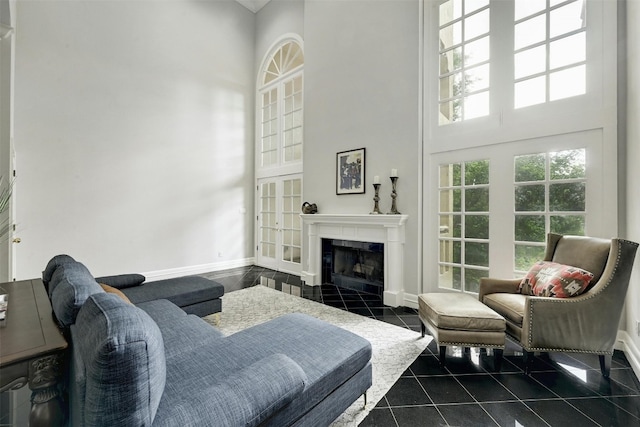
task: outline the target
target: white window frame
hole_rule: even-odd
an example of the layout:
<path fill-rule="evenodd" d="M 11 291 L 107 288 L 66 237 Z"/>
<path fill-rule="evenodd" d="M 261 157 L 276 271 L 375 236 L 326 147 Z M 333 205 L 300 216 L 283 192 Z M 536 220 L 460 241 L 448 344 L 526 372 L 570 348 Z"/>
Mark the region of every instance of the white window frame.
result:
<path fill-rule="evenodd" d="M 455 17 L 443 24 L 438 21 L 438 41 L 441 42 L 441 32 L 445 29 L 454 29 L 459 24 L 461 40 L 457 43 L 450 39 L 451 45 L 445 47 L 444 52 L 439 50 L 438 61 L 442 61 L 443 56 L 453 58 L 457 49 L 460 53 L 460 67 L 443 72 L 441 63 L 439 63 L 438 89 L 438 123 L 441 127 L 475 119 L 468 117 L 469 98 L 487 94 L 490 100 L 491 90 L 490 80 L 486 88 L 475 89 L 467 89 L 467 72 L 474 70 L 478 70 L 482 67 L 487 67 L 491 75 L 491 59 L 471 63 L 467 62 L 466 50 L 474 43 L 486 38 L 490 41 L 491 37 L 490 28 L 488 33 L 471 36 L 466 36 L 466 23 L 481 14 L 489 14 L 490 21 L 491 7 L 490 2 L 486 5 L 470 11 L 463 10 L 460 17 Z M 454 104 L 457 102 L 462 104 L 461 111 L 462 119 L 440 124 L 440 119 L 443 105 Z M 450 93 L 445 97 L 441 97 L 443 88 L 443 77 L 450 85 L 450 89 L 453 85 L 451 78 L 456 75 L 460 75 L 461 94 Z M 459 3 L 464 10 L 467 3 L 463 0 Z M 489 114 L 480 115 L 476 118 L 486 117 L 491 113 L 489 108 Z"/>
<path fill-rule="evenodd" d="M 283 248 L 283 243 L 288 233 L 296 228 L 286 223 L 287 216 L 291 217 L 292 211 L 284 211 L 281 205 L 283 201 L 283 181 L 290 179 L 300 179 L 302 186 L 303 160 L 303 155 L 299 160 L 284 162 L 284 141 L 283 130 L 285 106 L 284 85 L 296 78 L 300 77 L 302 81 L 301 98 L 302 106 L 299 111 L 303 121 L 304 103 L 304 63 L 290 70 L 265 84 L 265 75 L 268 67 L 275 53 L 288 43 L 292 42 L 296 43 L 304 55 L 304 46 L 301 37 L 295 34 L 286 34 L 274 42 L 264 57 L 256 80 L 255 126 L 255 162 L 254 167 L 256 184 L 255 203 L 255 210 L 256 222 L 254 238 L 256 251 L 255 255 L 257 263 L 265 267 L 287 272 L 293 274 L 300 274 L 302 262 L 287 261 Z M 276 183 L 276 224 L 275 231 L 277 236 L 276 243 L 275 258 L 260 256 L 260 184 L 267 181 L 272 181 Z M 277 110 L 277 138 L 278 142 L 277 155 L 279 160 L 276 164 L 264 167 L 261 163 L 262 123 L 262 94 L 276 87 L 278 91 Z M 304 125 L 302 121 L 300 132 L 304 132 Z M 304 146 L 304 138 L 302 134 L 302 150 Z M 302 228 L 300 228 L 300 239 L 302 239 Z M 297 251 L 298 248 L 293 245 L 292 249 Z"/>
<path fill-rule="evenodd" d="M 440 241 L 437 231 L 439 227 L 439 165 L 489 159 L 490 164 L 489 185 L 490 190 L 489 209 L 489 277 L 506 278 L 514 277 L 515 265 L 515 236 L 514 156 L 585 148 L 587 157 L 586 184 L 585 229 L 591 236 L 612 236 L 616 234 L 617 228 L 616 220 L 610 216 L 618 211 L 608 203 L 615 203 L 616 196 L 609 193 L 616 188 L 616 177 L 605 173 L 604 162 L 596 160 L 603 158 L 603 135 L 601 130 L 590 130 L 567 134 L 524 140 L 506 144 L 445 152 L 432 155 L 429 166 L 428 182 L 431 188 L 430 211 L 427 217 L 427 236 L 432 236 L 427 243 L 427 260 L 424 265 L 425 282 L 433 283 L 431 290 L 437 289 L 438 279 L 438 262 Z"/>
<path fill-rule="evenodd" d="M 544 51 L 545 61 L 541 70 L 527 75 L 513 77 L 514 85 L 514 95 L 516 91 L 515 86 L 522 83 L 530 82 L 535 79 L 544 77 L 545 81 L 543 94 L 545 99 L 530 105 L 529 106 L 555 102 L 559 100 L 552 100 L 552 77 L 564 70 L 574 69 L 579 66 L 583 66 L 587 69 L 586 60 L 576 62 L 562 66 L 557 66 L 553 67 L 551 63 L 551 56 L 552 44 L 565 40 L 572 36 L 581 35 L 585 35 L 585 51 L 586 49 L 586 35 L 590 26 L 588 13 L 585 20 L 586 26 L 560 34 L 555 35 L 551 33 L 551 23 L 553 15 L 557 10 L 567 7 L 581 0 L 567 0 L 556 5 L 551 5 L 549 0 L 547 0 L 545 8 L 539 11 L 517 19 L 513 18 L 514 28 L 518 25 L 524 25 L 531 22 L 536 19 L 544 18 L 545 24 L 544 37 L 537 42 L 522 46 L 514 47 L 514 55 L 526 52 L 530 52 L 536 48 L 542 48 Z M 583 12 L 586 12 L 586 0 L 583 0 Z M 527 106 L 516 107 L 514 104 L 514 109 L 527 108 Z M 585 84 L 585 93 L 589 89 Z M 561 99 L 565 99 L 572 98 L 570 96 Z"/>
<path fill-rule="evenodd" d="M 284 162 L 284 135 L 282 131 L 284 122 L 284 85 L 289 81 L 298 77 L 302 78 L 302 101 L 304 105 L 304 64 L 303 64 L 264 85 L 264 75 L 271 59 L 276 52 L 289 42 L 295 42 L 304 53 L 304 46 L 301 38 L 295 34 L 287 34 L 273 44 L 263 59 L 261 67 L 257 77 L 256 90 L 255 165 L 256 178 L 303 173 L 303 159 L 288 162 Z M 277 109 L 277 154 L 278 162 L 272 165 L 262 166 L 262 153 L 261 149 L 262 137 L 262 94 L 276 87 L 278 92 Z M 304 134 L 304 122 L 300 131 Z M 300 114 L 304 117 L 304 106 Z"/>
<path fill-rule="evenodd" d="M 439 173 L 438 193 L 439 198 L 438 207 L 438 217 L 439 245 L 438 264 L 440 276 L 448 273 L 459 267 L 461 274 L 461 288 L 457 289 L 453 285 L 453 276 L 451 280 L 452 286 L 440 286 L 440 277 L 438 278 L 439 286 L 444 289 L 459 290 L 463 292 L 469 292 L 470 284 L 466 281 L 467 271 L 481 272 L 482 277 L 488 273 L 489 267 L 470 263 L 466 257 L 466 244 L 483 244 L 490 248 L 490 223 L 489 227 L 489 236 L 485 237 L 468 237 L 466 231 L 466 218 L 472 216 L 483 216 L 490 218 L 491 211 L 475 211 L 467 210 L 466 199 L 468 191 L 487 189 L 489 204 L 491 199 L 491 182 L 475 184 L 466 183 L 466 164 L 475 161 L 488 161 L 489 173 L 491 169 L 491 162 L 487 159 L 474 159 L 460 162 L 452 162 L 461 166 L 461 181 L 459 185 L 450 182 L 443 186 L 441 167 L 452 163 L 446 162 L 438 165 Z M 442 193 L 451 190 L 460 190 L 461 205 L 459 211 L 444 209 L 441 197 Z M 449 235 L 443 235 L 440 221 L 442 216 L 458 216 L 460 220 L 460 236 L 454 236 L 448 229 Z M 453 248 L 456 242 L 460 242 L 460 262 L 456 263 L 453 259 Z M 451 261 L 441 258 L 443 251 L 448 245 L 451 252 Z"/>
<path fill-rule="evenodd" d="M 514 53 L 513 46 L 514 28 L 513 1 L 492 0 L 490 5 L 491 15 L 490 96 L 490 112 L 488 116 L 442 125 L 438 124 L 439 112 L 439 6 L 441 0 L 426 1 L 425 5 L 424 108 L 425 137 L 429 142 L 431 152 L 438 152 L 523 139 L 540 135 L 540 120 L 551 133 L 550 123 L 560 132 L 584 128 L 586 121 L 591 125 L 604 123 L 601 108 L 607 108 L 607 103 L 615 102 L 616 82 L 608 78 L 604 71 L 615 69 L 616 58 L 615 53 L 616 40 L 615 25 L 611 28 L 610 22 L 615 23 L 616 4 L 612 1 L 587 0 L 587 11 L 588 21 L 586 33 L 587 42 L 586 61 L 587 73 L 586 94 L 516 109 L 514 107 Z"/>
<path fill-rule="evenodd" d="M 546 245 L 546 234 L 550 232 L 557 232 L 557 230 L 552 230 L 551 219 L 558 216 L 578 216 L 585 219 L 585 223 L 582 231 L 582 235 L 588 235 L 590 231 L 586 222 L 587 212 L 585 199 L 585 209 L 580 211 L 555 211 L 551 209 L 551 186 L 561 184 L 575 184 L 577 183 L 585 185 L 585 191 L 588 191 L 589 187 L 586 176 L 578 178 L 554 179 L 551 176 L 551 159 L 550 154 L 555 153 L 560 153 L 567 150 L 561 150 L 545 151 L 537 153 L 530 153 L 524 155 L 544 155 L 544 170 L 545 175 L 543 179 L 531 181 L 522 181 L 516 182 L 514 177 L 513 187 L 514 201 L 514 273 L 519 277 L 528 271 L 531 265 L 524 265 L 520 270 L 515 262 L 516 258 L 515 251 L 515 246 L 520 246 L 537 247 L 542 254 Z M 542 217 L 544 221 L 545 231 L 545 235 L 541 236 L 541 241 L 520 241 L 515 238 L 515 234 L 516 226 L 515 221 L 518 217 Z M 515 200 L 516 188 L 525 188 L 530 186 L 542 186 L 544 189 L 544 205 L 542 209 L 526 211 L 516 211 Z M 516 174 L 514 161 L 514 176 Z M 521 155 L 515 155 L 514 160 L 518 157 Z M 585 173 L 587 164 L 585 163 Z"/>
<path fill-rule="evenodd" d="M 424 205 L 423 281 L 422 292 L 437 291 L 438 251 L 438 165 L 442 163 L 456 163 L 487 158 L 491 161 L 490 236 L 490 277 L 510 278 L 514 276 L 514 211 L 504 211 L 504 206 L 512 208 L 514 203 L 513 176 L 513 159 L 515 155 L 585 148 L 587 157 L 586 232 L 591 236 L 608 238 L 618 235 L 618 170 L 617 74 L 617 23 L 619 2 L 611 0 L 587 0 L 588 29 L 587 36 L 587 94 L 519 109 L 513 109 L 513 43 L 508 42 L 513 38 L 513 10 L 506 7 L 492 8 L 492 44 L 504 44 L 491 59 L 499 65 L 491 68 L 492 108 L 490 116 L 442 126 L 437 126 L 438 92 L 438 54 L 437 37 L 439 0 L 424 0 L 424 70 L 423 103 L 424 140 L 423 161 L 425 171 L 423 179 Z M 512 3 L 491 0 L 500 3 Z"/>

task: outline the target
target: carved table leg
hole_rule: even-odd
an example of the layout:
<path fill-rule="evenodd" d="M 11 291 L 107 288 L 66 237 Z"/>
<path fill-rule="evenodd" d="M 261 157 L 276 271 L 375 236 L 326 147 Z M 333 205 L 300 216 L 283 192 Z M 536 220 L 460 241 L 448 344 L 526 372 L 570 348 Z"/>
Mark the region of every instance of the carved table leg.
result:
<path fill-rule="evenodd" d="M 63 407 L 59 384 L 61 378 L 63 361 L 63 356 L 59 354 L 57 355 L 52 355 L 31 361 L 29 368 L 29 387 L 32 391 L 31 402 L 32 404 L 30 416 L 30 427 L 47 426 L 60 426 L 64 425 L 66 418 L 66 411 Z"/>

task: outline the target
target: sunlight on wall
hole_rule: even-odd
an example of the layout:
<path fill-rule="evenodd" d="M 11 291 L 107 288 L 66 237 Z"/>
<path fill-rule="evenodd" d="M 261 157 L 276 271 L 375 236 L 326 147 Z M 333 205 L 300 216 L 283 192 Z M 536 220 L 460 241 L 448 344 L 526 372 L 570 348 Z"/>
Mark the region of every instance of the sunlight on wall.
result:
<path fill-rule="evenodd" d="M 245 243 L 253 238 L 251 234 L 252 224 L 250 220 L 253 203 L 246 184 L 253 171 L 253 157 L 249 147 L 254 146 L 247 135 L 246 112 L 249 108 L 244 94 L 231 90 L 218 89 L 211 94 L 211 125 L 212 147 L 211 166 L 216 189 L 212 206 L 215 210 L 223 210 L 224 216 L 218 213 L 210 218 L 216 218 L 216 223 L 212 225 L 214 232 L 215 243 L 218 248 L 224 248 L 214 255 L 224 259 L 227 254 L 233 254 L 236 259 L 245 257 Z M 225 219 L 218 223 L 219 218 Z"/>

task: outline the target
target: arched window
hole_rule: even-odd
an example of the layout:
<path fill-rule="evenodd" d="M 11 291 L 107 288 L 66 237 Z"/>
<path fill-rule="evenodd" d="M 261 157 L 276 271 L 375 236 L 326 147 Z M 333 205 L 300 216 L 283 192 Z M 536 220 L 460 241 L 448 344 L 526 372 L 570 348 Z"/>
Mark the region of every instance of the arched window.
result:
<path fill-rule="evenodd" d="M 303 53 L 300 43 L 293 39 L 286 39 L 275 48 L 270 56 L 265 60 L 259 80 L 258 99 L 259 108 L 258 115 L 259 136 L 258 141 L 258 168 L 269 168 L 302 162 L 303 128 L 303 66 L 304 60 Z"/>
<path fill-rule="evenodd" d="M 257 186 L 256 205 L 257 222 L 256 233 L 256 265 L 300 275 L 301 269 L 302 231 L 299 213 L 302 201 L 303 143 L 303 68 L 304 60 L 301 40 L 298 36 L 292 35 L 284 37 L 276 43 L 265 57 L 257 78 L 256 121 L 256 182 Z"/>
<path fill-rule="evenodd" d="M 296 41 L 288 41 L 283 44 L 271 57 L 265 70 L 263 76 L 263 84 L 267 84 L 278 78 L 283 76 L 303 65 L 304 60 L 302 50 Z"/>

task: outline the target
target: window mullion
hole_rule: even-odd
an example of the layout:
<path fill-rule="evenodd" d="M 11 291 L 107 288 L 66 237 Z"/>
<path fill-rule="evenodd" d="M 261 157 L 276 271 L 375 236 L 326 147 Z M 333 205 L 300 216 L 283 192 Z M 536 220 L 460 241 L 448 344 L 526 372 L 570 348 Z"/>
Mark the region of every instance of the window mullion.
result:
<path fill-rule="evenodd" d="M 490 33 L 495 35 L 499 33 L 500 37 L 491 37 L 491 55 L 490 59 L 491 63 L 491 103 L 490 110 L 493 115 L 497 115 L 501 117 L 505 109 L 509 110 L 513 103 L 513 93 L 512 86 L 504 83 L 512 81 L 514 74 L 513 44 L 514 32 L 513 18 L 514 6 L 512 1 L 507 2 L 500 0 L 491 0 L 492 13 L 491 11 Z"/>
<path fill-rule="evenodd" d="M 284 142 L 283 131 L 285 122 L 285 110 L 284 106 L 285 92 L 284 86 L 286 82 L 281 79 L 278 84 L 278 133 L 277 138 L 278 144 L 278 154 L 279 164 L 284 164 Z"/>

